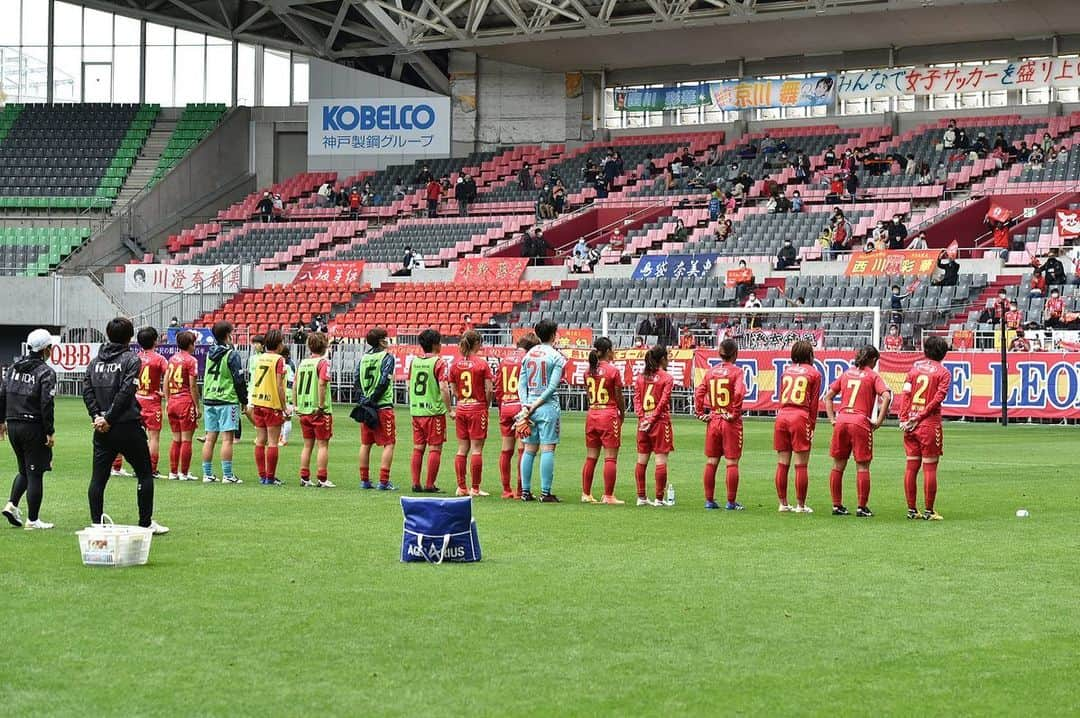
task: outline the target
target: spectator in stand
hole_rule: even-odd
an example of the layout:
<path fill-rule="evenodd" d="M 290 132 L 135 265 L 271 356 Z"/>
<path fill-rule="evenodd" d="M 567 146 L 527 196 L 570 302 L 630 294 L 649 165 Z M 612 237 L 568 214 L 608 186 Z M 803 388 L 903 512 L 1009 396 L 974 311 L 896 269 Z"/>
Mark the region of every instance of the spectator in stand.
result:
<path fill-rule="evenodd" d="M 990 143 L 986 136 L 985 132 L 979 131 L 975 141 L 972 146 L 972 150 L 981 158 L 985 158 L 989 153 L 991 149 Z"/>
<path fill-rule="evenodd" d="M 349 198 L 349 206 L 351 218 L 355 220 L 359 214 L 361 203 L 361 197 L 358 189 L 355 186 L 350 193 Z"/>
<path fill-rule="evenodd" d="M 591 157 L 586 160 L 586 162 L 582 169 L 582 186 L 588 186 L 590 187 L 594 185 L 599 174 L 599 169 L 594 161 Z M 645 169 L 645 174 L 648 174 L 648 165 Z M 651 153 L 648 157 L 650 162 L 652 158 Z M 654 169 L 653 174 L 656 174 Z"/>
<path fill-rule="evenodd" d="M 731 235 L 733 228 L 733 223 L 731 219 L 723 218 L 717 224 L 714 230 L 714 237 L 715 241 L 722 243 L 726 241 Z"/>
<path fill-rule="evenodd" d="M 725 176 L 725 180 L 730 188 L 738 181 L 741 174 L 739 164 L 732 162 L 729 166 Z"/>
<path fill-rule="evenodd" d="M 918 174 L 919 164 L 915 159 L 914 154 L 909 153 L 906 158 L 906 162 L 904 168 L 904 174 L 907 176 L 913 177 Z"/>
<path fill-rule="evenodd" d="M 682 187 L 683 168 L 681 158 L 678 155 L 669 162 L 668 167 L 670 171 L 672 179 L 672 184 L 670 188 L 681 189 Z"/>
<path fill-rule="evenodd" d="M 613 155 L 613 161 L 616 166 L 616 177 L 621 176 L 625 173 L 625 166 L 624 161 L 620 153 L 616 151 Z"/>
<path fill-rule="evenodd" d="M 824 154 L 824 162 L 827 167 L 831 167 L 836 164 L 836 160 L 835 145 L 829 144 Z"/>
<path fill-rule="evenodd" d="M 692 177 L 688 172 L 688 179 L 687 186 L 691 189 L 705 189 L 709 183 L 702 168 L 695 168 L 693 171 Z"/>
<path fill-rule="evenodd" d="M 944 161 L 939 161 L 934 178 L 935 182 L 939 184 L 945 184 L 948 174 L 947 168 Z"/>
<path fill-rule="evenodd" d="M 723 200 L 723 196 L 719 190 L 715 186 L 710 194 L 708 202 L 709 221 L 714 222 L 718 220 L 725 213 L 725 209 Z"/>
<path fill-rule="evenodd" d="M 926 250 L 928 247 L 926 240 L 925 233 L 920 232 L 920 233 L 916 235 L 908 245 L 906 249 L 913 250 Z"/>
<path fill-rule="evenodd" d="M 900 327 L 896 324 L 891 324 L 888 329 L 888 332 L 884 340 L 884 348 L 888 351 L 900 351 L 903 346 L 903 339 L 900 334 Z"/>
<path fill-rule="evenodd" d="M 966 150 L 970 149 L 971 143 L 969 138 L 964 128 L 957 128 L 956 143 L 956 149 L 961 150 Z"/>
<path fill-rule="evenodd" d="M 636 334 L 641 337 L 648 337 L 656 335 L 656 330 L 654 324 L 647 315 L 639 324 L 636 330 Z"/>
<path fill-rule="evenodd" d="M 271 221 L 273 212 L 273 200 L 271 197 L 269 192 L 265 192 L 257 204 L 256 209 L 258 213 L 260 221 L 264 223 L 268 223 Z"/>
<path fill-rule="evenodd" d="M 538 193 L 536 203 L 536 215 L 537 219 L 553 219 L 555 216 L 551 186 L 545 184 Z"/>
<path fill-rule="evenodd" d="M 1020 146 L 1016 151 L 1016 161 L 1027 163 L 1030 157 L 1031 151 L 1026 142 L 1027 141 L 1021 141 Z"/>
<path fill-rule="evenodd" d="M 434 178 L 427 164 L 424 164 L 414 180 L 414 185 L 421 186 L 427 186 Z"/>
<path fill-rule="evenodd" d="M 760 309 L 763 305 L 754 292 L 750 290 L 742 307 L 749 309 Z M 757 315 L 752 314 L 747 317 L 747 326 L 750 330 L 756 328 L 758 317 Z"/>
<path fill-rule="evenodd" d="M 828 191 L 826 198 L 826 202 L 837 202 L 841 201 L 844 191 L 844 182 L 840 173 L 838 173 L 833 175 L 829 182 Z"/>
<path fill-rule="evenodd" d="M 405 189 L 401 177 L 397 177 L 394 182 L 391 194 L 392 200 L 396 201 L 405 200 Z"/>
<path fill-rule="evenodd" d="M 778 203 L 775 193 L 769 197 L 766 203 L 766 213 L 771 214 L 777 213 L 777 209 Z"/>
<path fill-rule="evenodd" d="M 930 170 L 928 163 L 921 163 L 921 164 L 917 181 L 917 185 L 922 186 L 928 186 L 934 184 L 934 178 Z"/>
<path fill-rule="evenodd" d="M 1044 133 L 1042 140 L 1041 148 L 1044 153 L 1049 153 L 1053 146 L 1053 139 L 1049 133 Z"/>
<path fill-rule="evenodd" d="M 697 345 L 696 339 L 689 325 L 683 325 L 680 329 L 679 343 L 678 345 L 680 349 L 695 349 Z"/>
<path fill-rule="evenodd" d="M 884 221 L 879 221 L 870 234 L 870 239 L 874 246 L 883 248 L 889 245 L 889 231 Z"/>
<path fill-rule="evenodd" d="M 655 176 L 659 172 L 654 161 L 653 154 L 647 154 L 643 169 L 642 177 L 645 179 L 649 179 Z"/>
<path fill-rule="evenodd" d="M 1044 160 L 1045 156 L 1044 152 L 1040 146 L 1036 145 L 1030 152 L 1028 161 L 1031 169 L 1038 170 L 1043 169 Z"/>
<path fill-rule="evenodd" d="M 466 185 L 465 190 L 465 197 L 468 207 L 475 203 L 478 195 L 478 190 L 475 178 L 470 173 L 465 173 L 464 185 Z"/>
<path fill-rule="evenodd" d="M 603 176 L 604 182 L 609 192 L 614 190 L 615 186 L 615 181 L 619 174 L 618 169 L 619 164 L 615 159 L 613 155 L 612 157 L 606 160 L 603 165 Z"/>
<path fill-rule="evenodd" d="M 898 250 L 903 249 L 908 236 L 908 231 L 906 226 L 903 222 L 903 214 L 897 214 L 893 216 L 891 224 L 887 227 L 888 237 L 888 248 L 891 250 Z"/>
<path fill-rule="evenodd" d="M 719 150 L 717 146 L 711 146 L 708 150 L 705 162 L 707 166 L 712 167 L 718 166 L 721 162 L 722 158 L 722 154 Z"/>
<path fill-rule="evenodd" d="M 733 200 L 737 203 L 743 199 L 744 195 L 744 186 L 741 182 L 737 182 L 733 184 L 732 189 L 729 194 Z"/>
<path fill-rule="evenodd" d="M 442 184 L 432 177 L 426 184 L 426 188 L 425 195 L 427 203 L 427 214 L 428 218 L 437 218 L 439 201 L 443 191 Z"/>
<path fill-rule="evenodd" d="M 734 197 L 731 192 L 726 192 L 724 200 L 724 214 L 727 215 L 734 214 L 738 209 L 739 202 Z"/>
<path fill-rule="evenodd" d="M 662 191 L 666 192 L 674 188 L 674 179 L 670 164 L 668 164 L 661 173 L 656 183 L 656 187 Z"/>
<path fill-rule="evenodd" d="M 678 332 L 669 315 L 663 314 L 657 314 L 654 319 L 653 324 L 657 338 L 657 343 L 667 346 L 676 346 L 678 341 Z"/>
<path fill-rule="evenodd" d="M 785 239 L 782 246 L 778 252 L 776 270 L 786 270 L 792 267 L 797 266 L 798 262 L 796 250 L 790 239 Z"/>
<path fill-rule="evenodd" d="M 1059 251 L 1056 247 L 1049 250 L 1049 257 L 1040 268 L 1041 272 L 1049 287 L 1064 286 L 1066 276 L 1063 264 L 1059 258 Z"/>
<path fill-rule="evenodd" d="M 776 196 L 776 213 L 787 213 L 792 211 L 793 207 L 792 201 L 787 198 L 782 188 L 778 188 Z"/>
<path fill-rule="evenodd" d="M 1004 288 L 998 291 L 997 297 L 987 300 L 983 310 L 980 314 L 978 320 L 980 324 L 990 324 L 992 327 L 998 325 L 1002 320 L 1005 312 L 1009 305 L 1009 299 L 1006 291 Z"/>
<path fill-rule="evenodd" d="M 583 236 L 579 238 L 572 251 L 571 268 L 571 272 L 580 273 L 584 272 L 587 265 L 589 253 L 589 248 Z"/>
<path fill-rule="evenodd" d="M 1064 300 L 1061 298 L 1059 289 L 1056 287 L 1051 289 L 1049 298 L 1046 301 L 1043 314 L 1044 324 L 1046 328 L 1053 329 L 1063 328 L 1064 324 L 1065 307 Z"/>
<path fill-rule="evenodd" d="M 284 204 L 280 193 L 276 193 L 273 195 L 272 210 L 272 217 L 273 221 L 284 221 Z"/>
<path fill-rule="evenodd" d="M 1007 153 L 1010 149 L 1010 147 L 1004 136 L 1003 132 L 1000 131 L 995 134 L 995 138 L 991 149 Z"/>
<path fill-rule="evenodd" d="M 608 195 L 608 186 L 602 177 L 598 177 L 594 185 L 595 195 L 595 199 L 605 199 Z"/>
<path fill-rule="evenodd" d="M 766 132 L 761 140 L 759 144 L 760 150 L 763 154 L 769 154 L 777 151 L 776 141 Z"/>
<path fill-rule="evenodd" d="M 562 214 L 565 209 L 566 197 L 566 189 L 561 179 L 558 179 L 552 189 L 552 205 L 556 216 Z"/>
<path fill-rule="evenodd" d="M 1019 309 L 1016 300 L 1010 300 L 1008 307 L 1004 315 L 1005 324 L 1007 329 L 1014 330 L 1020 330 L 1023 322 L 1023 314 Z"/>
<path fill-rule="evenodd" d="M 955 121 L 950 120 L 943 136 L 942 146 L 946 150 L 951 150 L 956 147 L 957 135 L 956 125 Z"/>
<path fill-rule="evenodd" d="M 842 253 L 846 253 L 850 248 L 852 240 L 852 230 L 850 224 L 841 210 L 837 209 L 832 220 L 832 233 L 831 231 L 832 242 L 831 249 L 834 257 Z"/>
<path fill-rule="evenodd" d="M 803 210 L 803 200 L 799 190 L 795 190 L 790 201 L 791 205 L 790 211 L 793 213 L 801 213 Z"/>
<path fill-rule="evenodd" d="M 517 177 L 518 185 L 519 189 L 523 191 L 531 189 L 533 185 L 531 173 L 531 167 L 529 163 L 525 162 L 519 171 Z"/>
<path fill-rule="evenodd" d="M 761 196 L 769 198 L 772 198 L 776 193 L 778 185 L 768 174 L 765 174 L 762 179 L 762 183 L 763 181 Z"/>
<path fill-rule="evenodd" d="M 328 207 L 331 203 L 332 188 L 329 181 L 321 184 L 317 192 L 318 198 L 317 203 L 319 207 Z"/>
<path fill-rule="evenodd" d="M 735 288 L 736 298 L 741 304 L 747 296 L 753 295 L 753 290 L 756 285 L 756 279 L 751 270 L 744 279 L 736 283 Z M 738 267 L 741 271 L 749 269 L 745 260 L 740 260 Z"/>
<path fill-rule="evenodd" d="M 1031 343 L 1026 338 L 1023 329 L 1018 329 L 1015 336 L 1010 343 L 1009 348 L 1009 352 L 1029 352 L 1032 350 Z"/>
<path fill-rule="evenodd" d="M 1047 284 L 1040 268 L 1036 267 L 1034 270 L 1029 289 L 1029 298 L 1036 298 L 1045 297 L 1047 290 Z"/>
<path fill-rule="evenodd" d="M 943 250 L 939 256 L 937 267 L 943 271 L 943 276 L 932 283 L 936 286 L 956 286 L 958 281 L 960 266 L 956 259 L 950 256 Z"/>

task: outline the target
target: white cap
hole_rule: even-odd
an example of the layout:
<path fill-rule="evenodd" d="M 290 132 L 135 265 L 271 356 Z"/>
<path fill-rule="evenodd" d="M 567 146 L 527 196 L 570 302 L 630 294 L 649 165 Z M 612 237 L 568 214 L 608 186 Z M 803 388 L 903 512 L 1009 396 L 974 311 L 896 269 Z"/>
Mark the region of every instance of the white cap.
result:
<path fill-rule="evenodd" d="M 52 345 L 53 341 L 52 336 L 48 330 L 39 328 L 31 332 L 27 338 L 27 344 L 32 351 L 39 352 Z"/>

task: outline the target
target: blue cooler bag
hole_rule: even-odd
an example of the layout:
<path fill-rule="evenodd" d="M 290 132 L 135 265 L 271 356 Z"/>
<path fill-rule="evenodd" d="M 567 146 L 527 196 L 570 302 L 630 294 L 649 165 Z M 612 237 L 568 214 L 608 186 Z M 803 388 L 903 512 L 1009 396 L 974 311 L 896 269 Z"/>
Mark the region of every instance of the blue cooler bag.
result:
<path fill-rule="evenodd" d="M 405 562 L 425 561 L 430 563 L 455 562 L 475 562 L 481 560 L 481 550 L 475 521 L 472 516 L 472 502 L 470 497 L 452 498 L 426 498 L 400 497 L 404 520 L 401 560 Z"/>

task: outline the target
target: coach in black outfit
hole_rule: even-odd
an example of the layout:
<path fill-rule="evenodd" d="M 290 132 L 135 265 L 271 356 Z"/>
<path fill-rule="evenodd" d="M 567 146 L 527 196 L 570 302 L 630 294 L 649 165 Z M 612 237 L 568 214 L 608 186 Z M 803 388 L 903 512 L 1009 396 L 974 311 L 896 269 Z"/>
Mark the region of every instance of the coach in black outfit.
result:
<path fill-rule="evenodd" d="M 151 528 L 155 534 L 165 534 L 169 530 L 153 520 L 154 486 L 147 437 L 135 396 L 141 362 L 129 346 L 135 331 L 132 322 L 125 318 L 114 318 L 106 327 L 108 342 L 102 345 L 98 355 L 90 362 L 84 383 L 83 399 L 94 426 L 92 475 L 88 495 L 92 523 L 100 523 L 104 508 L 104 492 L 110 476 L 111 465 L 118 454 L 122 454 L 135 472 L 138 483 L 137 494 L 140 526 Z"/>
<path fill-rule="evenodd" d="M 54 525 L 40 520 L 39 512 L 43 498 L 43 475 L 51 466 L 54 437 L 54 404 L 56 377 L 54 370 L 43 360 L 53 341 L 47 329 L 36 329 L 27 338 L 28 355 L 18 360 L 12 367 L 7 378 L 0 387 L 0 416 L 4 417 L 7 425 L 0 423 L 0 439 L 8 435 L 17 460 L 18 472 L 13 483 L 10 498 L 2 513 L 13 526 L 29 529 L 51 529 Z M 28 518 L 24 525 L 18 505 L 25 493 L 28 503 Z"/>

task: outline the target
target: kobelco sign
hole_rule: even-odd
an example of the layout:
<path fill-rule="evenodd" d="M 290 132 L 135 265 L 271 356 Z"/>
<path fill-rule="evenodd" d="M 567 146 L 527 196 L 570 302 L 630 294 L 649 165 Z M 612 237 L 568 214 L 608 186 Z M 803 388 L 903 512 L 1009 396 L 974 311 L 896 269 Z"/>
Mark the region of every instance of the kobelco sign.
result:
<path fill-rule="evenodd" d="M 309 155 L 418 155 L 431 156 L 448 155 L 450 150 L 450 99 L 445 97 L 422 98 L 313 99 L 309 101 L 308 124 Z"/>

